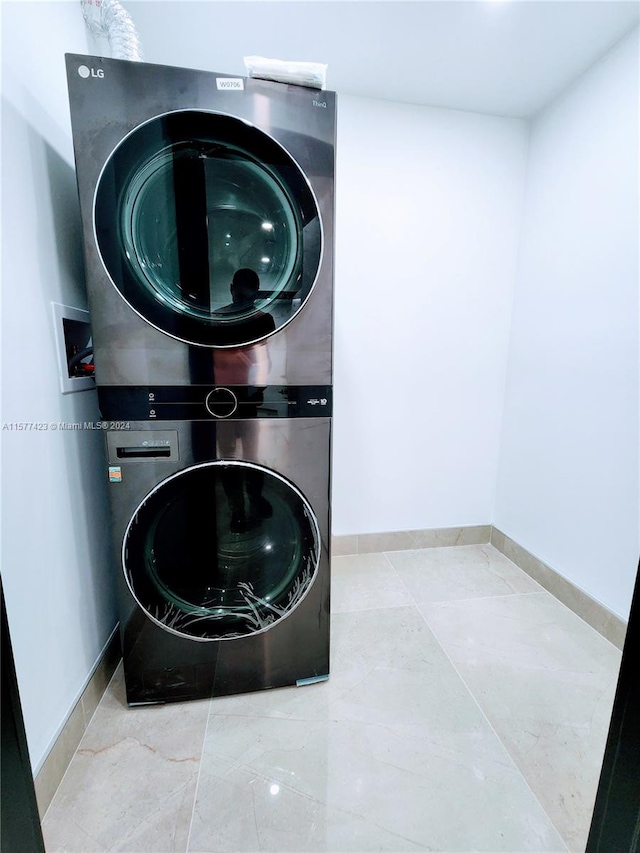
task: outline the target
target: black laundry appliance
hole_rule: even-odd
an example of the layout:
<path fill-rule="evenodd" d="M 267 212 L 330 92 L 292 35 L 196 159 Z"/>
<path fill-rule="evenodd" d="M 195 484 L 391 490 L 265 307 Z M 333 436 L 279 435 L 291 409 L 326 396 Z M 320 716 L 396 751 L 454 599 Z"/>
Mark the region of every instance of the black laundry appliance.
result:
<path fill-rule="evenodd" d="M 229 75 L 87 56 L 66 56 L 99 402 L 104 422 L 127 697 L 130 703 L 158 702 L 246 691 L 324 679 L 329 673 L 330 531 L 335 93 Z"/>

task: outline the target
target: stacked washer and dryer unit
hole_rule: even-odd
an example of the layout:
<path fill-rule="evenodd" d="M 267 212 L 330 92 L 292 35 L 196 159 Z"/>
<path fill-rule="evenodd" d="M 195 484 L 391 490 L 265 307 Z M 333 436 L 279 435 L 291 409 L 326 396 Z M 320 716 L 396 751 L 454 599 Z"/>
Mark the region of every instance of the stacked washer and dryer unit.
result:
<path fill-rule="evenodd" d="M 330 532 L 335 94 L 260 80 L 119 60 L 68 54 L 67 67 L 99 403 L 105 427 L 113 534 L 119 579 L 120 623 L 128 703 L 137 704 L 228 694 L 321 680 L 329 674 Z"/>

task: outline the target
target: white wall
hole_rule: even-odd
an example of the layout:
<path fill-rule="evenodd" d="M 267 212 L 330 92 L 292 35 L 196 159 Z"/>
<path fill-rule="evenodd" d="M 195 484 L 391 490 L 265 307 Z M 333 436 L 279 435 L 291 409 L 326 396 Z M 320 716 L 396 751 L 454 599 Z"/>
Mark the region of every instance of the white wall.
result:
<path fill-rule="evenodd" d="M 3 3 L 2 200 L 3 204 L 2 323 L 2 422 L 85 422 L 99 419 L 95 390 L 63 396 L 59 390 L 50 301 L 86 308 L 79 218 L 64 67 L 64 51 L 88 52 L 79 3 L 45 3 Z M 108 526 L 101 434 L 97 432 L 2 431 L 2 576 L 32 765 L 37 771 L 59 729 L 77 699 L 116 622 L 107 544 Z"/>
<path fill-rule="evenodd" d="M 498 492 L 494 520 L 496 526 L 622 617 L 627 618 L 638 557 L 638 87 L 638 31 L 625 39 L 557 101 L 538 116 L 532 127 L 525 223 L 515 297 Z"/>
<path fill-rule="evenodd" d="M 528 127 L 524 121 L 340 96 L 338 114 L 335 358 L 334 533 L 341 534 L 491 523 L 493 508 L 515 262 L 521 212 Z"/>

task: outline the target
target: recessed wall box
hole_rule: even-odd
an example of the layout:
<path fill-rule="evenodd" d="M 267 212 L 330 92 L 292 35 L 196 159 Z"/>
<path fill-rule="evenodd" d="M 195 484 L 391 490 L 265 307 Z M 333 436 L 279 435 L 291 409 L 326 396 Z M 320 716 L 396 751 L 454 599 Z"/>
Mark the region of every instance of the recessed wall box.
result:
<path fill-rule="evenodd" d="M 78 359 L 84 351 L 91 347 L 91 329 L 88 311 L 52 302 L 54 329 L 59 371 L 61 392 L 65 394 L 79 391 L 95 389 L 95 382 L 92 375 L 83 376 L 79 372 L 79 368 L 89 359 L 89 353 L 82 358 Z"/>

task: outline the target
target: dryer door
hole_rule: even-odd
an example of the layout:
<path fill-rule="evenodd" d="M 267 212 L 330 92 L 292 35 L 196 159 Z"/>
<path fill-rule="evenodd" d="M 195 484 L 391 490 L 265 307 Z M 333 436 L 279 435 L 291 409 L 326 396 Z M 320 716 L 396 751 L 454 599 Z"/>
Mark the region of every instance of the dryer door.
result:
<path fill-rule="evenodd" d="M 126 581 L 139 605 L 153 621 L 172 633 L 202 641 L 230 639 L 263 632 L 291 613 L 301 602 L 313 583 L 319 564 L 320 540 L 317 522 L 305 497 L 288 481 L 268 469 L 245 462 L 228 461 L 207 463 L 186 469 L 162 482 L 140 504 L 128 525 L 123 544 L 123 564 Z"/>
<path fill-rule="evenodd" d="M 261 340 L 286 325 L 304 305 L 315 283 L 322 255 L 322 229 L 318 205 L 306 177 L 289 153 L 269 135 L 242 119 L 210 112 L 180 110 L 153 119 L 133 130 L 114 151 L 100 174 L 94 202 L 94 221 L 97 246 L 109 277 L 126 302 L 151 325 L 174 338 L 200 346 L 223 347 L 239 346 Z M 240 269 L 241 284 L 232 292 L 231 284 Z"/>

